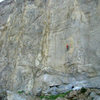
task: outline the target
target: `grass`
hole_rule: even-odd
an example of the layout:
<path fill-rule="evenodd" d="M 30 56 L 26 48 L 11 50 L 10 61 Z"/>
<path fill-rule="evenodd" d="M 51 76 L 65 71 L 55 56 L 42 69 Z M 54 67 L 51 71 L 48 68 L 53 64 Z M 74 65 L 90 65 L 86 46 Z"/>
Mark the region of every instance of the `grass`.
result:
<path fill-rule="evenodd" d="M 46 98 L 44 99 L 51 100 L 55 100 L 59 97 L 63 98 L 73 90 L 69 90 L 71 91 L 67 91 L 66 93 L 63 93 L 55 95 L 46 96 L 44 95 L 45 96 L 40 96 L 41 99 Z"/>

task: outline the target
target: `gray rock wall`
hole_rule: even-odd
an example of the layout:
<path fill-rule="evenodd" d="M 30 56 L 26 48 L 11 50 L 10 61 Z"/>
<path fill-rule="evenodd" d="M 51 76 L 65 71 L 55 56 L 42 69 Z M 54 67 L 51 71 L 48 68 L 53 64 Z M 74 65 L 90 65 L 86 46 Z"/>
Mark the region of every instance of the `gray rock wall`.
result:
<path fill-rule="evenodd" d="M 46 92 L 49 88 L 49 86 L 62 85 L 66 84 L 70 89 L 72 85 L 81 87 L 82 85 L 89 86 L 100 87 L 99 83 L 100 81 L 99 74 L 100 76 L 100 32 L 100 22 L 99 24 L 100 18 L 100 0 L 9 0 L 1 3 L 0 6 L 0 90 L 4 89 L 12 91 L 24 90 L 27 93 L 33 92 L 35 94 L 41 91 Z M 67 44 L 69 45 L 69 50 L 65 49 Z"/>

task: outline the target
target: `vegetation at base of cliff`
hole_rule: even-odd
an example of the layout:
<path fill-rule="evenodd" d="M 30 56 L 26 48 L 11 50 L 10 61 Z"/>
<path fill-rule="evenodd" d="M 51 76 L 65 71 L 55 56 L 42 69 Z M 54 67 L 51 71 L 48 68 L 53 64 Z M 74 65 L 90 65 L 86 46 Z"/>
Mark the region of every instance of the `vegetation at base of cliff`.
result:
<path fill-rule="evenodd" d="M 88 90 L 86 88 L 82 87 L 80 91 L 82 93 L 84 93 Z"/>
<path fill-rule="evenodd" d="M 42 99 L 44 98 L 48 100 L 55 100 L 59 97 L 63 98 L 73 90 L 69 90 L 71 91 L 67 91 L 66 93 L 56 94 L 58 95 L 53 95 L 46 96 L 44 95 L 39 97 Z"/>
<path fill-rule="evenodd" d="M 23 90 L 21 90 L 17 92 L 17 93 L 21 94 L 26 92 Z"/>

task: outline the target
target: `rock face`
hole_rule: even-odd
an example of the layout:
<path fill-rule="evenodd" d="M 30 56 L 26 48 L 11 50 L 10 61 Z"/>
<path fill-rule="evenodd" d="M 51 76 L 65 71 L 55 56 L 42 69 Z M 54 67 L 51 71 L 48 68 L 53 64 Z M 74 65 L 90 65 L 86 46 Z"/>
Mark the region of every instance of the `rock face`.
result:
<path fill-rule="evenodd" d="M 25 93 L 29 93 L 38 94 L 42 92 L 46 93 L 51 90 L 51 87 L 63 90 L 64 85 L 68 90 L 73 86 L 76 88 L 84 86 L 89 87 L 87 86 L 96 87 L 100 87 L 100 29 L 100 0 L 6 0 L 0 4 L 0 90 L 18 91 L 21 90 L 25 91 Z M 68 45 L 69 49 L 66 48 L 66 45 Z M 61 85 L 61 88 L 56 87 Z"/>

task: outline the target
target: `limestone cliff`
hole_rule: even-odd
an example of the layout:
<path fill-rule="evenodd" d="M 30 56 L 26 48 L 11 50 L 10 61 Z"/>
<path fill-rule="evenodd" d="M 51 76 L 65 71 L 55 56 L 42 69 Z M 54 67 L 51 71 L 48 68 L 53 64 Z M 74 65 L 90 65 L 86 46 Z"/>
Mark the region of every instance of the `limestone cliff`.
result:
<path fill-rule="evenodd" d="M 95 87 L 100 87 L 100 83 L 99 85 L 100 79 L 100 0 L 6 0 L 0 4 L 0 91 L 7 90 L 15 92 L 21 90 L 25 91 L 25 93 L 31 93 L 35 95 L 40 92 L 44 93 L 48 93 L 48 91 L 53 94 L 59 93 L 59 91 L 65 91 L 73 86 L 78 87 L 83 87 L 81 86 L 90 87 L 88 86 Z M 51 86 L 57 86 L 63 86 L 60 88 L 56 88 L 59 90 L 58 92 L 51 89 Z M 65 49 L 67 44 L 69 46 L 69 50 Z"/>

